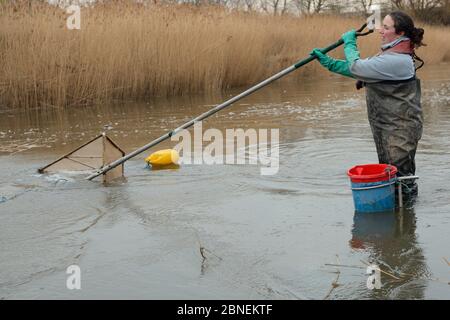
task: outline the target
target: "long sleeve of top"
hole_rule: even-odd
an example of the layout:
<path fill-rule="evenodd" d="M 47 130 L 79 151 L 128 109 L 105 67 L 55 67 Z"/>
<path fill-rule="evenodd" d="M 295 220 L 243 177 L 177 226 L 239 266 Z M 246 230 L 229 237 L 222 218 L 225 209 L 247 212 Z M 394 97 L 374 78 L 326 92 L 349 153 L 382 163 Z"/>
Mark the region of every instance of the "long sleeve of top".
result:
<path fill-rule="evenodd" d="M 408 54 L 392 52 L 384 52 L 376 56 L 364 59 L 359 59 L 359 54 L 356 44 L 356 38 L 355 41 L 346 41 L 344 48 L 344 52 L 349 65 L 350 72 L 356 79 L 371 83 L 386 80 L 406 80 L 412 78 L 415 74 L 415 69 L 414 62 L 411 56 Z M 391 42 L 382 46 L 383 51 L 391 48 L 405 40 L 409 40 L 408 38 L 403 36 Z M 355 52 L 358 52 L 357 56 Z"/>
<path fill-rule="evenodd" d="M 376 56 L 364 59 L 360 59 L 360 55 L 356 43 L 356 37 L 347 36 L 344 45 L 345 60 L 334 59 L 327 55 L 320 52 L 320 50 L 315 49 L 314 53 L 318 58 L 319 62 L 330 71 L 370 83 L 378 82 L 386 80 L 404 80 L 412 78 L 415 74 L 415 67 L 412 57 L 408 54 L 392 52 L 385 52 Z M 382 47 L 386 49 L 394 46 L 406 38 L 400 38 Z"/>
<path fill-rule="evenodd" d="M 412 78 L 415 74 L 415 69 L 413 60 L 411 56 L 407 54 L 386 52 L 380 55 L 365 59 L 359 59 L 355 61 L 350 65 L 349 69 L 354 78 L 370 83 L 386 80 L 404 80 Z"/>

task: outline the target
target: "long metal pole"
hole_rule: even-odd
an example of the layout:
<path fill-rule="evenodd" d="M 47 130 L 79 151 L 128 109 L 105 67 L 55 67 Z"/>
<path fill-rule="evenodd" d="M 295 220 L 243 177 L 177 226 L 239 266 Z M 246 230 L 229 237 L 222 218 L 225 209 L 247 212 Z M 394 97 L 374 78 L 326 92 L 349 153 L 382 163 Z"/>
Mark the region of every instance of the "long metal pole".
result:
<path fill-rule="evenodd" d="M 103 174 L 130 159 L 176 134 L 180 131 L 189 128 L 197 122 L 201 121 L 206 118 L 229 106 L 235 102 L 251 94 L 267 85 L 284 76 L 316 59 L 316 56 L 310 56 L 307 58 L 299 61 L 293 65 L 285 69 L 265 80 L 259 83 L 236 96 L 228 100 L 208 111 L 200 115 L 179 127 L 169 132 L 123 157 L 118 159 L 103 167 L 93 174 L 86 178 L 87 180 L 91 180 Z M 344 43 L 341 38 L 339 41 L 321 50 L 324 54 L 340 46 Z M 360 32 L 367 26 L 365 24 L 357 31 Z M 370 31 L 364 34 L 357 34 L 357 36 L 367 35 Z"/>

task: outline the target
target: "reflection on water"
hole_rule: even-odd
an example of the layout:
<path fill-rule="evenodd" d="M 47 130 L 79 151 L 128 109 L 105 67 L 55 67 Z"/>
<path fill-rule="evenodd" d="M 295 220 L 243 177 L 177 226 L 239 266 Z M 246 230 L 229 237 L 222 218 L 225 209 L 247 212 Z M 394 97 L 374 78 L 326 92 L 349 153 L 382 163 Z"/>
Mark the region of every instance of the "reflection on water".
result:
<path fill-rule="evenodd" d="M 354 217 L 354 222 L 352 232 L 352 238 L 349 242 L 351 249 L 362 250 L 367 254 L 369 263 L 375 263 L 384 271 L 385 271 L 402 280 L 398 280 L 391 276 L 383 273 L 381 276 L 382 282 L 382 286 L 381 290 L 373 290 L 372 298 L 417 299 L 423 299 L 426 282 L 420 280 L 429 276 L 424 255 L 417 240 L 416 231 L 416 216 L 413 208 L 389 213 L 376 213 L 370 214 L 356 213 Z"/>

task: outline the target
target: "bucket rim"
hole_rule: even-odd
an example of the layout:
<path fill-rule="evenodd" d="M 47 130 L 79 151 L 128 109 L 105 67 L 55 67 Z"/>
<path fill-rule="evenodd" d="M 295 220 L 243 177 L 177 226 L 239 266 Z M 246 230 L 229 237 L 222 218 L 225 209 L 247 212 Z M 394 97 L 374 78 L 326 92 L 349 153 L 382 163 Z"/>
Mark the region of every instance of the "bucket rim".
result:
<path fill-rule="evenodd" d="M 351 168 L 347 171 L 347 175 L 349 176 L 352 182 L 375 182 L 389 180 L 389 178 L 395 177 L 396 173 L 398 172 L 397 168 L 393 165 L 387 164 L 359 164 L 361 165 L 356 165 Z M 359 174 L 355 172 L 358 168 L 370 167 L 379 167 L 382 172 L 373 174 Z M 390 168 L 389 175 L 385 168 Z"/>

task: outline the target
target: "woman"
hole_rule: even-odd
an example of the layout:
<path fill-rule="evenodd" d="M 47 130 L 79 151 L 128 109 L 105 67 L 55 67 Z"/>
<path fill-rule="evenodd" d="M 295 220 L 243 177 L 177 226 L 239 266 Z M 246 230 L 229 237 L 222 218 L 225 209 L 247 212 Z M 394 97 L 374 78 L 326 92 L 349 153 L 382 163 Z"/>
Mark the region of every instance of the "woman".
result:
<path fill-rule="evenodd" d="M 415 175 L 415 155 L 418 143 L 422 134 L 422 124 L 421 93 L 420 80 L 416 78 L 415 73 L 417 69 L 423 66 L 423 61 L 415 55 L 415 49 L 423 45 L 422 41 L 424 30 L 420 28 L 415 28 L 413 21 L 408 15 L 400 11 L 395 11 L 385 17 L 380 32 L 382 43 L 381 52 L 375 56 L 367 59 L 361 59 L 356 44 L 356 32 L 352 30 L 342 35 L 346 60 L 336 60 L 324 54 L 318 49 L 314 49 L 310 54 L 317 57 L 321 64 L 333 72 L 357 79 L 357 89 L 365 87 L 369 121 L 376 146 L 379 162 L 393 165 L 397 167 L 399 176 L 406 176 Z M 417 194 L 417 186 L 414 180 L 405 180 L 402 190 L 406 198 Z M 415 68 L 415 60 L 419 60 L 422 64 L 417 68 Z"/>

